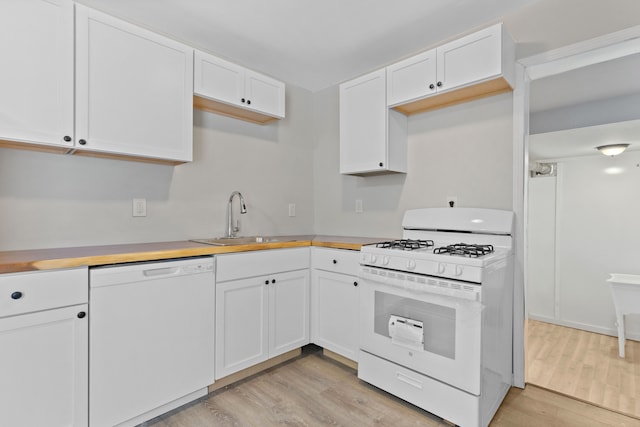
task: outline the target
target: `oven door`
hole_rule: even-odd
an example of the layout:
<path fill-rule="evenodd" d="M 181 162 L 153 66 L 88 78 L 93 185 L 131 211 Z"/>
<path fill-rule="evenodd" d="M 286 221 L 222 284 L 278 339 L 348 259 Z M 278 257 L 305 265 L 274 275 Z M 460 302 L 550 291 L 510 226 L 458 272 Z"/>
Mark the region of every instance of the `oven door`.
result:
<path fill-rule="evenodd" d="M 482 306 L 480 296 L 480 286 L 476 284 L 475 300 L 466 299 L 424 290 L 414 286 L 391 285 L 366 277 L 361 277 L 360 336 L 362 350 L 476 395 L 480 395 Z M 447 279 L 447 283 L 455 283 Z"/>

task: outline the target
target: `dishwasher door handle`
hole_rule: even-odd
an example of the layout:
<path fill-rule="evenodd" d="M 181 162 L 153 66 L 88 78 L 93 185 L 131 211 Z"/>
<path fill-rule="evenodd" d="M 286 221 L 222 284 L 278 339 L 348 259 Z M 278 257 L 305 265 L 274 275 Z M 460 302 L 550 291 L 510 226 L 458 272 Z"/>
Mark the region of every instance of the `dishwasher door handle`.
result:
<path fill-rule="evenodd" d="M 164 267 L 166 268 L 161 268 L 145 270 L 143 271 L 143 275 L 147 277 L 169 276 L 178 274 L 180 272 L 180 268 L 176 267 Z"/>

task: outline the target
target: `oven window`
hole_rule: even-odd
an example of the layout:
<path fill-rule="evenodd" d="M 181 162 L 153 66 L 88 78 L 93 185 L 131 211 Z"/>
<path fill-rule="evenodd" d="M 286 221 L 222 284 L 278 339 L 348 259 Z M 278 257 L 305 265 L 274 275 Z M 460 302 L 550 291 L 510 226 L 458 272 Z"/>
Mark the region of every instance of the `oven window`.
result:
<path fill-rule="evenodd" d="M 389 321 L 392 316 L 398 316 L 422 323 L 424 345 L 423 346 L 424 351 L 440 355 L 455 360 L 456 322 L 456 309 L 413 299 L 399 296 L 380 291 L 375 291 L 374 333 L 391 338 L 389 334 Z"/>

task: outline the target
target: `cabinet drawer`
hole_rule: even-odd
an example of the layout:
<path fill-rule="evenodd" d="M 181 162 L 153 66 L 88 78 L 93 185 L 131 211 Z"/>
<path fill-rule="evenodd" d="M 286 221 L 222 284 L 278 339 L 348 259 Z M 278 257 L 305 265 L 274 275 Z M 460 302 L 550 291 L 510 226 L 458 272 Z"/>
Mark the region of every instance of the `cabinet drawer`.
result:
<path fill-rule="evenodd" d="M 86 266 L 81 268 L 5 274 L 0 275 L 0 318 L 20 314 L 79 304 L 88 303 L 88 270 Z"/>
<path fill-rule="evenodd" d="M 309 247 L 301 248 L 277 249 L 230 254 L 224 254 L 216 256 L 217 263 L 216 276 L 216 282 L 221 282 L 225 281 L 271 274 L 309 268 Z"/>
<path fill-rule="evenodd" d="M 358 275 L 359 265 L 359 258 L 360 252 L 358 251 L 337 249 L 313 248 L 312 255 L 312 267 L 315 269 L 319 269 L 338 273 L 347 274 L 355 276 Z"/>

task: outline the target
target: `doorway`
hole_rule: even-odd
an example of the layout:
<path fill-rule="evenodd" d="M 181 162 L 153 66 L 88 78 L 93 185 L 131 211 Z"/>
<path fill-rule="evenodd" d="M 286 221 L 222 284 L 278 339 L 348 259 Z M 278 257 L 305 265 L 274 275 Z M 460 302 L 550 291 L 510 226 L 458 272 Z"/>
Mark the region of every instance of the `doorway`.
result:
<path fill-rule="evenodd" d="M 627 318 L 627 353 L 625 358 L 619 357 L 613 300 L 606 281 L 611 273 L 640 274 L 638 262 L 640 231 L 636 220 L 640 215 L 640 200 L 637 196 L 640 177 L 640 91 L 640 84 L 629 79 L 640 66 L 640 53 L 583 66 L 533 80 L 530 85 L 529 109 L 528 166 L 526 200 L 527 255 L 525 261 L 527 344 L 525 364 L 527 382 L 626 414 L 640 418 L 640 321 Z M 619 157 L 605 157 L 595 147 L 615 142 L 629 142 L 629 149 Z M 594 76 L 611 76 L 612 85 L 594 88 Z"/>

